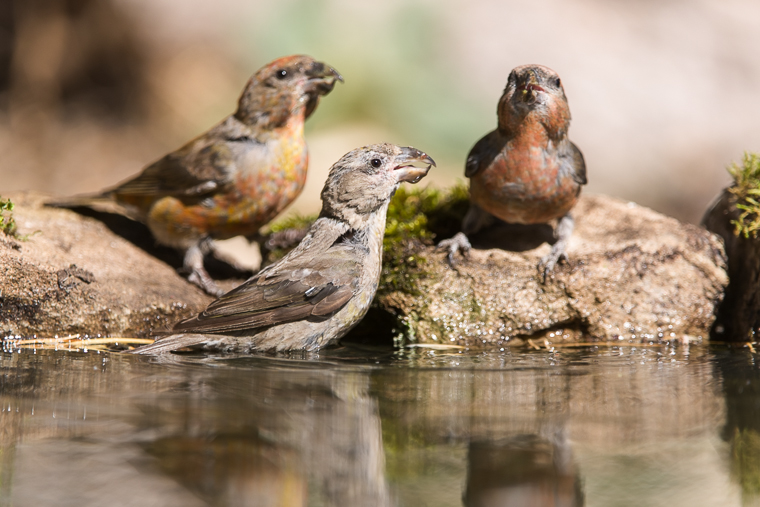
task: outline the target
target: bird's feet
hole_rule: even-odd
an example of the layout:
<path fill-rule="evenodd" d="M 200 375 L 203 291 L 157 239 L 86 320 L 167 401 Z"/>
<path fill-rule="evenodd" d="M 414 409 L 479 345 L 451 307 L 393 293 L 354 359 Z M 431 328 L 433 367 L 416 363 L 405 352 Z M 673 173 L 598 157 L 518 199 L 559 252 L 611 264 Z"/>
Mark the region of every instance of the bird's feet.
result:
<path fill-rule="evenodd" d="M 205 292 L 210 295 L 217 298 L 224 294 L 225 292 L 222 288 L 218 286 L 204 268 L 199 269 L 193 269 L 188 276 L 188 281 L 199 287 Z"/>
<path fill-rule="evenodd" d="M 461 251 L 463 257 L 467 258 L 472 247 L 471 243 L 465 234 L 460 232 L 451 238 L 442 241 L 438 243 L 437 248 L 439 250 L 447 250 L 448 252 L 447 259 L 450 266 L 454 266 L 455 262 L 454 260 L 456 252 Z"/>
<path fill-rule="evenodd" d="M 183 263 L 183 271 L 188 273 L 188 281 L 194 284 L 203 290 L 208 294 L 215 297 L 219 297 L 226 292 L 222 288 L 218 286 L 205 269 L 203 262 L 205 253 L 213 249 L 213 243 L 211 239 L 206 239 L 192 246 L 186 251 Z"/>
<path fill-rule="evenodd" d="M 542 283 L 546 283 L 547 276 L 552 274 L 555 267 L 558 262 L 563 259 L 567 261 L 566 249 L 574 228 L 574 220 L 569 213 L 560 219 L 555 230 L 556 241 L 552 246 L 549 254 L 542 258 L 538 265 L 539 274 L 542 278 Z"/>
<path fill-rule="evenodd" d="M 568 260 L 567 253 L 563 250 L 555 249 L 554 245 L 549 253 L 541 259 L 538 265 L 539 274 L 542 279 L 542 283 L 545 283 L 548 276 L 552 274 L 555 267 L 560 260 Z"/>

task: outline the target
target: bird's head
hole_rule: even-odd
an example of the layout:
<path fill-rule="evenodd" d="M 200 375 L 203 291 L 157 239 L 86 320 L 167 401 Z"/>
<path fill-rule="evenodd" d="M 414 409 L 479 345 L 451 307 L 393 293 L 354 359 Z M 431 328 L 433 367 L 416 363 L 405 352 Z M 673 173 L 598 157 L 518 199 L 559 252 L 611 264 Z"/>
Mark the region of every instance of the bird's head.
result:
<path fill-rule="evenodd" d="M 539 65 L 522 65 L 512 70 L 510 74 L 504 91 L 498 106 L 499 124 L 501 128 L 512 129 L 525 118 L 531 115 L 535 116 L 548 127 L 566 131 L 570 120 L 570 112 L 563 86 L 558 74 L 550 68 Z"/>
<path fill-rule="evenodd" d="M 342 77 L 334 68 L 307 55 L 293 55 L 277 59 L 258 70 L 251 78 L 241 96 L 235 116 L 243 122 L 251 124 L 264 122 L 275 127 L 285 123 L 290 117 L 303 115 L 304 119 L 309 117 L 317 107 L 320 97 L 329 93 L 335 85 L 336 81 L 343 81 Z"/>
<path fill-rule="evenodd" d="M 346 222 L 354 229 L 361 229 L 373 213 L 388 204 L 398 186 L 402 182 L 416 183 L 425 176 L 435 163 L 432 158 L 423 152 L 411 147 L 402 147 L 390 144 L 377 144 L 356 149 L 348 153 L 332 166 L 321 195 L 323 204 L 321 216 L 333 218 Z"/>

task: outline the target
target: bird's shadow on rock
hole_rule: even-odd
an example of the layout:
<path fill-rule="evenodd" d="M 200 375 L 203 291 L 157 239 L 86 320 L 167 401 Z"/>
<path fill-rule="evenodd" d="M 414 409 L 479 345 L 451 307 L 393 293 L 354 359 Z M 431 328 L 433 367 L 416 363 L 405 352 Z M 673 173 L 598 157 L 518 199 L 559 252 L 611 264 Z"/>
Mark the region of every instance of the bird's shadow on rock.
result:
<path fill-rule="evenodd" d="M 503 222 L 498 222 L 470 236 L 469 239 L 473 247 L 479 249 L 490 249 L 495 248 L 515 252 L 522 252 L 535 249 L 545 243 L 552 245 L 557 241 L 554 235 L 554 228 L 549 224 L 511 224 Z"/>
<path fill-rule="evenodd" d="M 550 223 L 529 225 L 508 223 L 493 217 L 493 222 L 480 231 L 469 236 L 468 237 L 473 247 L 479 249 L 490 249 L 495 248 L 515 252 L 522 252 L 534 249 L 545 243 L 552 245 L 557 241 L 554 235 L 554 228 Z M 461 224 L 470 205 L 468 195 L 464 193 L 457 198 L 449 201 L 446 205 L 432 211 L 428 215 L 430 231 L 435 235 L 436 242 L 452 237 L 461 230 Z"/>
<path fill-rule="evenodd" d="M 113 233 L 125 239 L 147 253 L 181 272 L 183 265 L 183 255 L 179 250 L 158 244 L 147 226 L 124 216 L 114 213 L 99 211 L 86 207 L 72 207 L 71 210 L 81 215 L 96 219 L 101 222 Z M 207 255 L 204 260 L 205 268 L 212 278 L 217 280 L 240 279 L 247 279 L 253 274 L 249 271 L 241 270 L 230 264 L 211 255 Z"/>

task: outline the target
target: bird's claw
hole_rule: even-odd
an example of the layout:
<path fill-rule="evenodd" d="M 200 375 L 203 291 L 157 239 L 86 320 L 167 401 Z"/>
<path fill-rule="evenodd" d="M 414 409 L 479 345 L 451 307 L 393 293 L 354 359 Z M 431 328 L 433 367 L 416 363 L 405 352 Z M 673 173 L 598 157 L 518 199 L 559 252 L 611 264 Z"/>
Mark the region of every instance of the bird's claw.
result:
<path fill-rule="evenodd" d="M 568 261 L 568 255 L 563 251 L 558 252 L 552 251 L 539 261 L 538 268 L 540 275 L 542 279 L 542 283 L 546 283 L 547 277 L 553 275 L 554 269 L 560 260 Z"/>
<path fill-rule="evenodd" d="M 455 264 L 455 255 L 459 250 L 465 259 L 469 258 L 469 254 L 472 247 L 470 242 L 465 234 L 460 232 L 451 238 L 439 242 L 436 249 L 440 251 L 446 250 L 448 251 L 447 258 L 449 265 L 453 267 Z"/>
<path fill-rule="evenodd" d="M 205 292 L 210 295 L 218 298 L 226 292 L 217 285 L 205 270 L 201 272 L 197 270 L 192 270 L 188 276 L 188 281 L 199 287 Z"/>

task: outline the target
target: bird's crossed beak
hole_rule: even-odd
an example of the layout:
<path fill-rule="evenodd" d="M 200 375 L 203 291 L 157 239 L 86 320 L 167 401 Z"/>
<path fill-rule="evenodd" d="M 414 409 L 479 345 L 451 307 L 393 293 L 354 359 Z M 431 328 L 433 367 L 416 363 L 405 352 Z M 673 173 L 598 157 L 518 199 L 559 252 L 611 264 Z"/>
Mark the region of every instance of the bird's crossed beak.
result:
<path fill-rule="evenodd" d="M 546 90 L 545 89 L 537 84 L 530 83 L 520 86 L 518 89 L 522 90 L 523 94 L 530 92 L 534 92 L 539 91 L 543 92 Z"/>
<path fill-rule="evenodd" d="M 520 91 L 520 95 L 525 101 L 532 102 L 537 99 L 538 92 L 545 92 L 546 90 L 538 84 L 538 81 L 535 75 L 531 74 L 529 78 L 517 86 L 517 90 Z"/>
<path fill-rule="evenodd" d="M 398 182 L 405 182 L 416 183 L 427 174 L 431 167 L 436 165 L 433 159 L 425 153 L 412 147 L 405 147 L 401 149 L 401 154 L 396 157 L 397 165 L 393 168 Z M 420 164 L 425 164 L 423 168 L 414 165 L 415 163 Z"/>
<path fill-rule="evenodd" d="M 305 74 L 309 77 L 307 84 L 310 92 L 314 92 L 321 95 L 324 95 L 332 91 L 336 81 L 344 82 L 342 76 L 333 68 L 321 62 L 315 62 Z"/>

